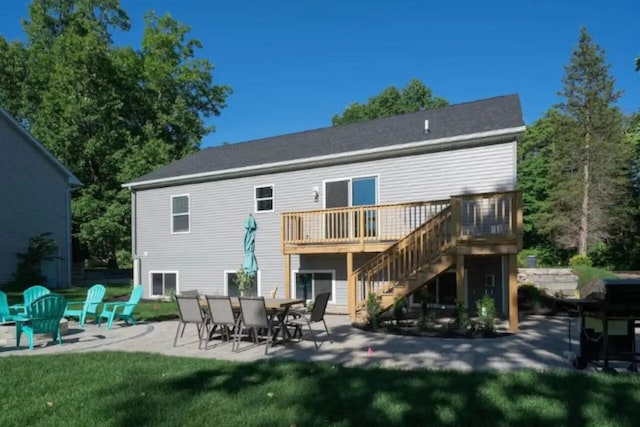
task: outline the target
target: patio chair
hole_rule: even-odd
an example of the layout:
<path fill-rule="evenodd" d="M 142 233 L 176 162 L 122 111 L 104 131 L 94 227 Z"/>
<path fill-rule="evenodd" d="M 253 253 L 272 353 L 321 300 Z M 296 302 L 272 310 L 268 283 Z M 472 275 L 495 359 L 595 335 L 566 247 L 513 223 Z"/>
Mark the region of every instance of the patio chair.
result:
<path fill-rule="evenodd" d="M 179 316 L 179 321 L 174 340 L 173 346 L 176 347 L 179 333 L 181 339 L 187 324 L 195 324 L 198 332 L 199 344 L 198 348 L 202 348 L 202 342 L 208 338 L 209 334 L 209 320 L 203 311 L 200 305 L 198 295 L 175 295 Z M 180 333 L 180 328 L 182 325 L 182 333 Z M 206 330 L 206 336 L 202 336 Z"/>
<path fill-rule="evenodd" d="M 0 291 L 0 323 L 3 322 L 8 322 L 12 321 L 14 316 L 11 314 L 8 302 L 6 293 Z"/>
<path fill-rule="evenodd" d="M 220 327 L 220 335 L 223 340 L 225 337 L 228 342 L 232 342 L 232 347 L 234 346 L 232 339 L 231 334 L 236 331 L 240 317 L 235 315 L 231 302 L 230 296 L 206 296 L 209 316 L 212 324 L 212 333 L 216 327 Z M 207 349 L 207 345 L 205 345 L 205 349 Z"/>
<path fill-rule="evenodd" d="M 136 324 L 133 315 L 133 311 L 140 301 L 143 294 L 143 289 L 142 285 L 135 285 L 132 291 L 128 302 L 113 302 L 105 303 L 99 316 L 98 317 L 98 326 L 100 326 L 103 318 L 107 319 L 107 329 L 111 329 L 114 320 L 124 320 L 127 326 L 130 320 L 132 324 Z"/>
<path fill-rule="evenodd" d="M 274 338 L 277 333 L 274 329 L 279 325 L 279 321 L 277 320 L 277 316 L 268 317 L 265 304 L 264 297 L 241 297 L 239 299 L 241 311 L 237 329 L 235 336 L 235 352 L 239 351 L 240 339 L 242 329 L 247 329 L 249 334 L 253 333 L 254 341 L 258 345 L 260 336 L 258 332 L 262 329 L 267 331 L 266 339 L 265 354 L 267 354 L 269 346 L 273 343 Z"/>
<path fill-rule="evenodd" d="M 299 332 L 302 339 L 302 327 L 307 326 L 312 336 L 316 349 L 319 348 L 316 340 L 316 336 L 311 326 L 312 323 L 323 322 L 325 330 L 329 338 L 330 342 L 333 342 L 325 321 L 324 317 L 329 298 L 330 300 L 331 293 L 323 293 L 316 296 L 311 313 L 310 318 L 300 312 L 294 311 L 290 311 L 288 316 L 294 317 L 286 322 L 287 327 L 292 326 L 296 328 L 296 333 Z"/>
<path fill-rule="evenodd" d="M 10 307 L 10 308 L 14 310 L 19 314 L 28 315 L 28 310 L 30 307 L 32 302 L 42 296 L 49 294 L 51 292 L 46 287 L 39 285 L 35 285 L 26 289 L 23 293 L 23 304 L 16 304 Z"/>
<path fill-rule="evenodd" d="M 106 293 L 106 289 L 104 285 L 100 284 L 95 284 L 89 288 L 86 299 L 83 301 L 71 301 L 67 302 L 67 309 L 65 310 L 64 317 L 78 317 L 80 326 L 84 326 L 88 314 L 93 315 L 97 321 L 98 315 L 98 308 L 102 301 Z"/>
<path fill-rule="evenodd" d="M 60 326 L 60 321 L 62 318 L 67 304 L 65 298 L 60 295 L 50 293 L 39 298 L 32 302 L 27 311 L 30 315 L 18 315 L 14 317 L 16 324 L 16 346 L 19 347 L 22 332 L 28 337 L 30 351 L 33 347 L 34 334 L 51 334 L 53 341 L 57 340 L 60 345 L 62 345 Z"/>

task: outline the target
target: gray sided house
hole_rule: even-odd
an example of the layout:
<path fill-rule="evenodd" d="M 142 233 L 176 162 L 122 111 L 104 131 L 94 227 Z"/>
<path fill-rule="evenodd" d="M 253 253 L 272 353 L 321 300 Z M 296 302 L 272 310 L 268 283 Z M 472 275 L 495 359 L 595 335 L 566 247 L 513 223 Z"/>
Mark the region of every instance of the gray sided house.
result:
<path fill-rule="evenodd" d="M 70 208 L 71 192 L 73 188 L 81 185 L 80 181 L 39 142 L 4 110 L 0 108 L 0 144 L 2 148 L 0 159 L 0 173 L 3 183 L 0 187 L 0 197 L 3 202 L 3 208 L 0 212 L 0 285 L 11 281 L 18 262 L 17 253 L 25 253 L 28 247 L 29 239 L 42 233 L 51 233 L 50 237 L 56 241 L 58 249 L 56 258 L 42 263 L 42 273 L 46 278 L 46 283 L 41 283 L 53 288 L 70 286 L 71 273 L 71 219 Z"/>
<path fill-rule="evenodd" d="M 132 190 L 134 277 L 144 285 L 146 297 L 159 297 L 194 289 L 210 294 L 238 295 L 234 274 L 243 262 L 243 222 L 252 213 L 257 223 L 255 249 L 259 267 L 256 294 L 309 299 L 324 291 L 331 291 L 330 308 L 349 312 L 355 321 L 362 314 L 367 296 L 373 292 L 387 309 L 396 298 L 407 296 L 414 302 L 425 297 L 444 304 L 462 302 L 475 311 L 475 301 L 487 293 L 494 298 L 498 311 L 508 316 L 514 331 L 517 327 L 515 256 L 521 247 L 521 196 L 516 190 L 517 139 L 525 132 L 518 95 L 509 95 L 409 114 L 204 149 L 124 185 Z"/>

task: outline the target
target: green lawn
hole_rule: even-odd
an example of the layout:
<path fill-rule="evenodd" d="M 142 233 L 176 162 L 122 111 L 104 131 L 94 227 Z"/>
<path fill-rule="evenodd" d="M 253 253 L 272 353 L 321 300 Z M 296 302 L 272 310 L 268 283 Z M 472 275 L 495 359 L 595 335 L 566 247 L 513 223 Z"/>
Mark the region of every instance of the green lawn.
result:
<path fill-rule="evenodd" d="M 151 321 L 158 321 L 174 319 L 178 318 L 177 306 L 175 302 L 153 302 L 143 301 L 134 309 L 135 318 L 140 320 Z M 104 301 L 112 301 L 120 297 L 125 296 L 130 294 L 131 288 L 131 284 L 106 284 L 107 292 Z M 86 297 L 88 287 L 74 287 L 65 289 L 54 289 L 53 292 L 63 295 L 69 301 L 83 301 Z M 22 294 L 22 289 L 18 290 L 14 289 L 6 289 L 8 297 L 9 304 L 14 304 L 21 303 L 23 299 Z"/>
<path fill-rule="evenodd" d="M 210 359 L 180 358 L 138 353 L 100 352 L 83 354 L 16 356 L 1 358 L 3 392 L 0 401 L 0 426 L 84 426 L 89 425 L 112 426 L 312 426 L 485 426 L 636 426 L 640 417 L 640 376 L 629 374 L 612 375 L 565 372 L 538 373 L 531 371 L 508 373 L 385 370 L 378 368 L 347 368 L 331 365 L 284 361 L 237 363 Z"/>

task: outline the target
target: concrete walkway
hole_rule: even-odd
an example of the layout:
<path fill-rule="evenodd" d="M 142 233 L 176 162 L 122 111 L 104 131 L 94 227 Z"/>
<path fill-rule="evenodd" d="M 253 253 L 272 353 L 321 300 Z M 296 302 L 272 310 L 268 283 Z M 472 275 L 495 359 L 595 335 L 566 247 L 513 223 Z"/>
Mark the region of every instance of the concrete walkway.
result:
<path fill-rule="evenodd" d="M 239 353 L 232 352 L 229 344 L 211 340 L 209 350 L 199 349 L 194 325 L 188 325 L 183 337 L 174 349 L 173 342 L 178 321 L 168 321 L 127 326 L 115 325 L 111 331 L 90 323 L 84 329 L 74 322 L 69 323 L 69 333 L 63 337 L 63 345 L 52 344 L 46 339 L 38 340 L 33 351 L 28 350 L 26 337 L 22 338 L 21 347 L 17 349 L 12 339 L 0 343 L 0 356 L 33 355 L 98 351 L 128 351 L 157 353 L 172 356 L 192 357 L 246 361 L 284 359 L 327 362 L 350 366 L 365 366 L 369 365 L 410 369 L 419 368 L 469 370 L 512 370 L 529 368 L 538 369 L 573 369 L 563 358 L 563 352 L 569 349 L 568 335 L 569 318 L 549 318 L 542 316 L 528 316 L 521 318 L 519 334 L 490 339 L 453 339 L 401 336 L 361 331 L 350 326 L 347 316 L 329 315 L 327 321 L 334 341 L 330 343 L 324 331 L 318 338 L 322 345 L 317 351 L 307 333 L 303 341 L 274 346 L 264 356 L 264 345 L 256 346 L 248 342 L 242 342 Z M 577 327 L 574 320 L 572 335 L 576 352 Z M 322 326 L 315 323 L 314 329 L 319 331 Z"/>

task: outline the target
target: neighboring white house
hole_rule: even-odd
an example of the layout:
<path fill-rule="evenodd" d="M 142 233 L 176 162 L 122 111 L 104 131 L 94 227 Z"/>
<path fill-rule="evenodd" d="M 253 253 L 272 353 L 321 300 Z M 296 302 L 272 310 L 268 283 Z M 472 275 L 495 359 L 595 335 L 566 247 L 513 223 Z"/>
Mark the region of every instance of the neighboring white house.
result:
<path fill-rule="evenodd" d="M 0 144 L 2 151 L 0 158 L 0 174 L 2 181 L 0 188 L 0 198 L 3 202 L 0 211 L 0 285 L 10 281 L 16 269 L 18 261 L 17 254 L 26 252 L 30 238 L 43 233 L 51 233 L 50 237 L 56 241 L 58 248 L 57 259 L 43 263 L 42 271 L 46 279 L 46 285 L 50 287 L 66 287 L 70 285 L 71 271 L 71 220 L 70 211 L 71 189 L 81 185 L 80 181 L 37 140 L 4 110 L 0 108 Z"/>
<path fill-rule="evenodd" d="M 235 273 L 243 261 L 243 222 L 252 213 L 257 223 L 256 252 L 259 267 L 257 293 L 267 296 L 277 288 L 277 296 L 312 298 L 322 291 L 331 291 L 332 309 L 348 308 L 352 313 L 371 289 L 356 284 L 355 271 L 431 219 L 448 215 L 451 202 L 456 210 L 452 218 L 462 221 L 458 233 L 482 233 L 508 237 L 506 243 L 490 249 L 469 246 L 451 253 L 450 246 L 462 245 L 462 235 L 440 246 L 438 254 L 437 274 L 420 278 L 430 282 L 438 299 L 465 299 L 470 305 L 485 292 L 491 292 L 502 312 L 514 312 L 508 307 L 513 301 L 511 278 L 512 268 L 519 245 L 518 200 L 516 189 L 517 139 L 523 135 L 524 127 L 518 95 L 509 95 L 425 111 L 351 124 L 208 148 L 123 185 L 132 191 L 134 275 L 144 286 L 146 298 L 194 289 L 211 294 L 236 294 Z M 474 195 L 487 193 L 493 194 L 463 199 L 451 199 L 457 195 Z M 407 288 L 409 293 L 419 287 L 413 283 Z M 433 226 L 429 225 L 424 232 L 431 236 Z"/>

